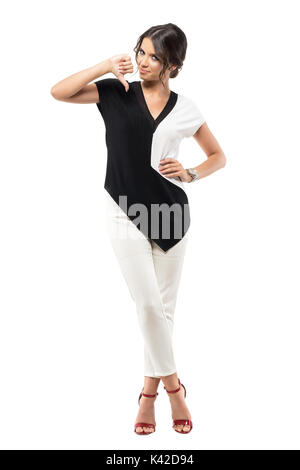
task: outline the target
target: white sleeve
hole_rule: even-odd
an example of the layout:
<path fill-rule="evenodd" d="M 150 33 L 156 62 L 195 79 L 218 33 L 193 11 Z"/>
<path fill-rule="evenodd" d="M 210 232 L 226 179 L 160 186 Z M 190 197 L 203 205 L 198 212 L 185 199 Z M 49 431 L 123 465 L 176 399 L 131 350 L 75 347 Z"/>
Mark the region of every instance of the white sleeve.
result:
<path fill-rule="evenodd" d="M 205 121 L 205 118 L 198 106 L 194 101 L 188 98 L 186 98 L 186 110 L 184 122 L 183 136 L 186 137 L 192 137 Z"/>

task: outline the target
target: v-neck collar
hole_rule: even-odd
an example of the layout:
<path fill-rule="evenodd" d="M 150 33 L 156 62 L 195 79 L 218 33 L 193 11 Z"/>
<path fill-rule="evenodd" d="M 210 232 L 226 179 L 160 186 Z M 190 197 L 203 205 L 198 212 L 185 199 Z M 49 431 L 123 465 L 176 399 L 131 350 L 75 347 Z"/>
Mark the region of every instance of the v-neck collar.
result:
<path fill-rule="evenodd" d="M 140 105 L 148 119 L 154 131 L 158 125 L 170 112 L 174 107 L 177 101 L 178 94 L 171 90 L 169 98 L 166 104 L 158 116 L 154 119 L 148 107 L 144 94 L 141 83 L 141 81 L 136 81 L 129 83 L 129 87 L 133 85 L 133 88 L 136 93 L 137 98 Z"/>

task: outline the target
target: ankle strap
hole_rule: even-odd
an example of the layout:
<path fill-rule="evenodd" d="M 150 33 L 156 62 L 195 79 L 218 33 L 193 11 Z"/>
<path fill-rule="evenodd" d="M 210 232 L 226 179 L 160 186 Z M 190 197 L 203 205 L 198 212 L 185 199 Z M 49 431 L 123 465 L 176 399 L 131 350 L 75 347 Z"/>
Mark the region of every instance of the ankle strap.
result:
<path fill-rule="evenodd" d="M 144 386 L 141 393 L 141 395 L 142 395 L 146 397 L 155 397 L 160 393 L 156 392 L 155 394 L 147 394 L 143 392 L 144 388 Z"/>
<path fill-rule="evenodd" d="M 142 395 L 146 397 L 156 397 L 158 394 L 158 392 L 154 394 L 146 394 L 142 392 Z"/>
<path fill-rule="evenodd" d="M 178 388 L 174 390 L 170 390 L 170 391 L 166 389 L 166 387 L 163 388 L 169 393 L 175 393 L 179 391 L 181 387 L 180 388 L 181 383 L 179 378 L 178 377 L 178 382 L 179 386 Z"/>

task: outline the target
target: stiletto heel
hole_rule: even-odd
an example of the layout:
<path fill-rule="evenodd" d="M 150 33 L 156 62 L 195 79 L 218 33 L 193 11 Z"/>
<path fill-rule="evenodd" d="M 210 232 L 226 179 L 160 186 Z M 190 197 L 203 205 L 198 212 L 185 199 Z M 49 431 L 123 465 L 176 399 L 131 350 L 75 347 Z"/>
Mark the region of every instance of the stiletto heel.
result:
<path fill-rule="evenodd" d="M 151 423 L 145 423 L 139 422 L 134 424 L 134 431 L 136 434 L 143 435 L 153 434 L 155 431 L 155 427 L 157 426 Z M 158 393 L 157 391 L 155 394 L 147 394 L 143 393 L 144 387 L 143 388 L 138 399 L 138 404 L 140 404 L 140 400 L 142 396 L 148 397 L 150 398 L 155 397 L 159 394 Z M 154 429 L 152 432 L 145 432 L 147 431 L 138 432 L 136 431 L 137 427 L 150 427 Z"/>
<path fill-rule="evenodd" d="M 192 421 L 189 419 L 173 419 L 173 429 L 177 432 L 185 434 L 185 433 L 189 433 L 192 430 L 193 426 Z M 186 389 L 184 385 L 180 382 L 179 377 L 178 379 L 179 386 L 177 389 L 168 391 L 165 386 L 164 388 L 167 392 L 168 393 L 176 393 L 181 389 L 181 385 L 183 386 L 185 394 L 184 395 L 184 399 L 186 396 Z M 187 431 L 179 430 L 175 429 L 174 425 L 175 426 L 178 425 L 182 425 L 183 423 L 183 428 L 185 425 L 189 425 L 190 427 L 191 428 Z"/>

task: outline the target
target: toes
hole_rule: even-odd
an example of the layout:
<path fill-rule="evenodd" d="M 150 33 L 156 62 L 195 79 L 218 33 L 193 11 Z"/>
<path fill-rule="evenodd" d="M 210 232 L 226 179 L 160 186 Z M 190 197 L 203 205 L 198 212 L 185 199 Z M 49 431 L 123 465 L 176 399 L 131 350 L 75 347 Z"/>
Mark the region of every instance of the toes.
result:
<path fill-rule="evenodd" d="M 176 425 L 174 426 L 176 430 L 181 431 L 183 426 L 184 425 Z"/>
<path fill-rule="evenodd" d="M 186 432 L 190 430 L 190 425 L 175 425 L 174 428 L 179 431 L 186 431 Z"/>
<path fill-rule="evenodd" d="M 138 426 L 137 428 L 136 426 L 136 430 L 139 434 L 141 432 L 145 432 L 150 433 L 154 431 L 154 429 L 149 427 L 142 427 Z"/>

